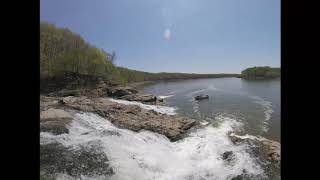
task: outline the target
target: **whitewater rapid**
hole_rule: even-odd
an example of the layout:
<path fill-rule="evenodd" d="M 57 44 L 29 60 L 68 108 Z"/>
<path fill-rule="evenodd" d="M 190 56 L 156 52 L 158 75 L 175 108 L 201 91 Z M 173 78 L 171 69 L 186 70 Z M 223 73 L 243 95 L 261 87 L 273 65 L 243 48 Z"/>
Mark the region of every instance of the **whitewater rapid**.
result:
<path fill-rule="evenodd" d="M 70 111 L 74 119 L 70 125 L 68 125 L 69 133 L 67 134 L 54 135 L 47 132 L 40 132 L 40 144 L 46 144 L 56 142 L 61 143 L 63 146 L 76 149 L 82 146 L 92 146 L 92 144 L 98 147 L 106 154 L 115 173 L 114 175 L 108 178 L 114 180 L 144 180 L 155 179 L 159 180 L 196 179 L 214 179 L 221 180 L 230 179 L 245 172 L 254 177 L 263 177 L 264 173 L 262 169 L 250 155 L 247 151 L 249 147 L 245 144 L 235 145 L 229 140 L 228 133 L 240 128 L 242 124 L 234 119 L 226 116 L 217 116 L 215 120 L 220 123 L 216 126 L 209 125 L 203 128 L 189 133 L 187 137 L 176 142 L 170 142 L 169 139 L 162 135 L 148 131 L 135 132 L 125 129 L 121 129 L 116 127 L 109 121 L 95 114 L 75 111 Z M 229 163 L 222 159 L 222 154 L 227 151 L 232 151 L 236 157 Z M 57 179 L 68 179 L 68 175 L 64 174 L 60 174 Z M 85 179 L 106 179 L 106 177 L 85 177 Z"/>
<path fill-rule="evenodd" d="M 157 105 L 151 105 L 140 103 L 142 102 L 130 101 L 118 99 L 106 98 L 110 101 L 122 104 L 129 105 L 136 105 L 144 109 L 151 110 L 153 110 L 159 113 L 170 115 L 175 115 L 176 113 L 177 108 L 176 107 L 172 107 Z"/>

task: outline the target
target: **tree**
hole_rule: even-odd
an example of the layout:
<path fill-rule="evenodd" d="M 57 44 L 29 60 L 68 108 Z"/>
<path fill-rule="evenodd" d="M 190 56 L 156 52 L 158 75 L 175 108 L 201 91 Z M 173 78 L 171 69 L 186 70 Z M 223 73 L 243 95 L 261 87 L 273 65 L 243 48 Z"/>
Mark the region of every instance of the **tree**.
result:
<path fill-rule="evenodd" d="M 110 55 L 110 60 L 114 65 L 116 58 L 116 52 L 114 51 L 112 51 Z"/>

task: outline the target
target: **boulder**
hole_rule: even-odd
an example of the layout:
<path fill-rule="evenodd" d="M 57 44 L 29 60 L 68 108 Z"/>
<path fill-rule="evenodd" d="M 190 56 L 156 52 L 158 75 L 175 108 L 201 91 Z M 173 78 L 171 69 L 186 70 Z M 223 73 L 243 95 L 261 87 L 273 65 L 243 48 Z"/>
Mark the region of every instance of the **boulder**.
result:
<path fill-rule="evenodd" d="M 224 160 L 230 161 L 232 159 L 233 153 L 232 151 L 227 151 L 223 153 L 222 158 Z"/>
<path fill-rule="evenodd" d="M 119 87 L 111 87 L 107 88 L 107 92 L 108 96 L 113 97 L 121 97 L 126 95 L 138 93 L 138 91 L 130 87 L 123 87 L 117 86 Z"/>

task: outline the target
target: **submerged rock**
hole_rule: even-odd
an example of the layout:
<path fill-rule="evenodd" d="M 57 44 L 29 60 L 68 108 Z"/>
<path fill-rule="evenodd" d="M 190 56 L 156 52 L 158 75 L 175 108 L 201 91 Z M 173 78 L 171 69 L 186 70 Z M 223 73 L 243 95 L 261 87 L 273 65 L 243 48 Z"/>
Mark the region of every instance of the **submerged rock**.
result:
<path fill-rule="evenodd" d="M 232 151 L 227 151 L 223 153 L 222 158 L 224 160 L 230 161 L 232 159 L 233 153 Z"/>
<path fill-rule="evenodd" d="M 58 143 L 50 143 L 52 144 L 40 145 L 40 179 L 55 179 L 58 172 L 59 173 L 64 173 L 72 177 L 77 178 L 81 178 L 81 175 L 88 176 L 104 176 L 108 177 L 114 174 L 113 169 L 109 165 L 109 161 L 107 157 L 103 152 L 99 152 L 98 148 L 92 147 L 81 147 L 77 150 L 68 148 Z"/>

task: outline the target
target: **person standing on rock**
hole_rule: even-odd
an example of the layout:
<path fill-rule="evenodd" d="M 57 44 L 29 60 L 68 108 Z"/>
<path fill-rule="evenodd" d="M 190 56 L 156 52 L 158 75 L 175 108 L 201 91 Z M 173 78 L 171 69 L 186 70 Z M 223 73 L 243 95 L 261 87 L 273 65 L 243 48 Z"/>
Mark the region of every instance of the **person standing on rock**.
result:
<path fill-rule="evenodd" d="M 154 96 L 154 105 L 156 105 L 157 98 L 158 97 Z"/>

